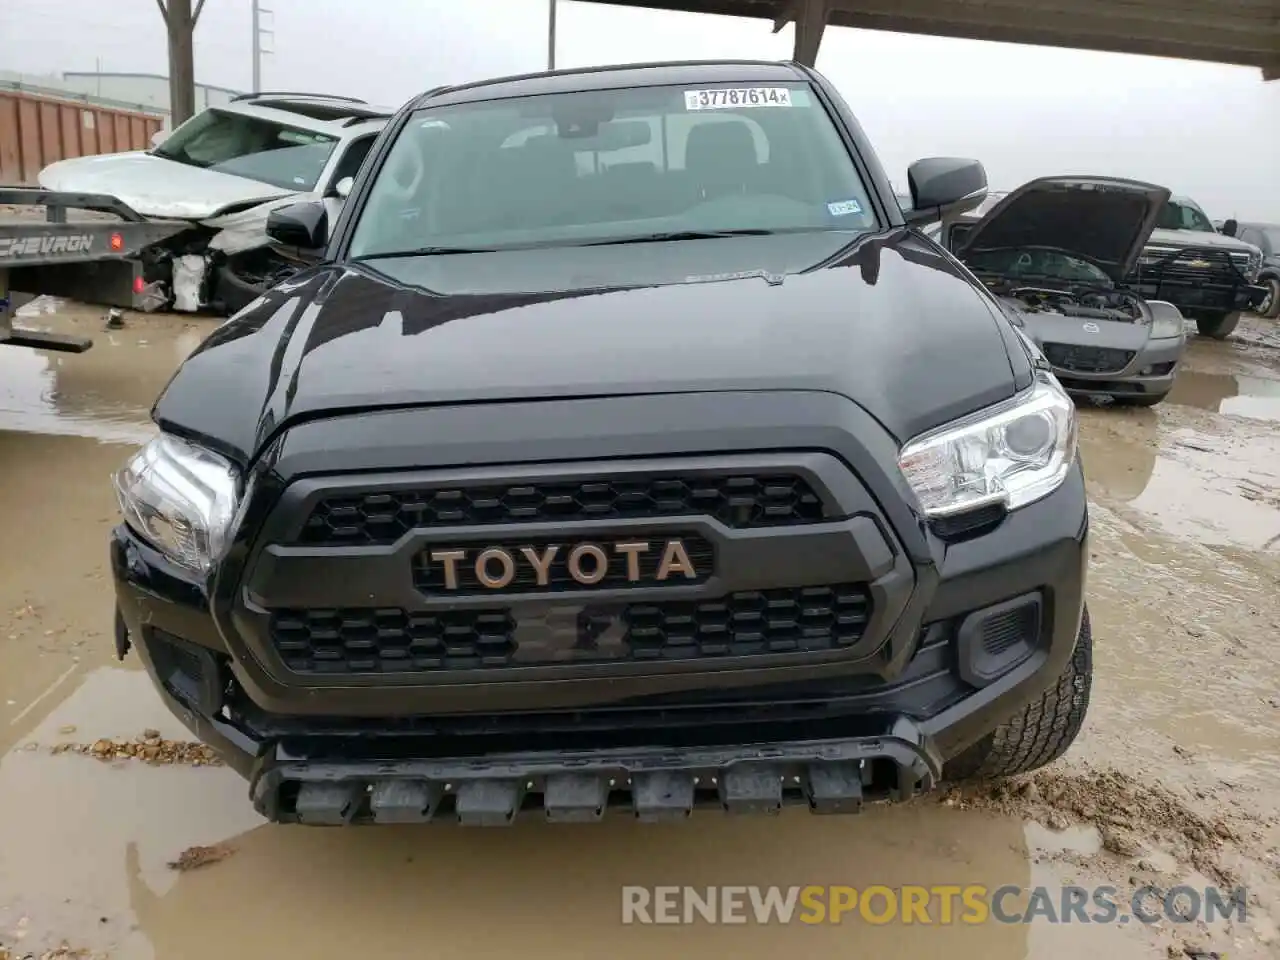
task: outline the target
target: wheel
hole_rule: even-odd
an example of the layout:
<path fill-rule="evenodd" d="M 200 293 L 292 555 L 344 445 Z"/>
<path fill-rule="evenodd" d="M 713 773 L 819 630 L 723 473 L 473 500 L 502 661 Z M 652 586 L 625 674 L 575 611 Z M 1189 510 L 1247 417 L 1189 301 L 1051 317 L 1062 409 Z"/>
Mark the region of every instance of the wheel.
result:
<path fill-rule="evenodd" d="M 1074 742 L 1083 724 L 1089 703 L 1093 671 L 1091 626 L 1087 605 L 1084 610 L 1073 656 L 1053 686 L 1014 717 L 946 764 L 943 779 L 949 782 L 995 778 L 1033 771 L 1061 757 Z"/>
<path fill-rule="evenodd" d="M 1280 318 L 1280 277 L 1268 277 L 1258 281 L 1269 289 L 1267 297 L 1256 309 L 1258 315 L 1267 319 L 1273 319 Z"/>
<path fill-rule="evenodd" d="M 1217 340 L 1224 340 L 1234 331 L 1240 319 L 1240 312 L 1235 312 L 1226 314 L 1210 314 L 1198 316 L 1195 321 L 1200 335 Z"/>
<path fill-rule="evenodd" d="M 224 264 L 218 269 L 217 278 L 216 299 L 221 301 L 224 312 L 229 316 L 236 314 L 260 295 L 266 289 L 247 282 L 238 275 L 230 264 Z"/>
<path fill-rule="evenodd" d="M 1160 403 L 1165 400 L 1168 394 L 1164 393 L 1156 395 L 1136 395 L 1120 397 L 1115 397 L 1114 401 L 1116 405 L 1134 407 L 1152 407 Z"/>

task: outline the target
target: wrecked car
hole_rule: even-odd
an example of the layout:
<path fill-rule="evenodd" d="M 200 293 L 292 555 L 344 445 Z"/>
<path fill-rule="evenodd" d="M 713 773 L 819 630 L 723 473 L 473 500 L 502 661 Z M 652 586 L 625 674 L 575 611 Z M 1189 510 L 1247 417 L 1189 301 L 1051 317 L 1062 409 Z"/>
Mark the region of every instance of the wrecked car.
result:
<path fill-rule="evenodd" d="M 1126 282 L 1170 194 L 1161 186 L 1123 179 L 1073 176 L 1039 178 L 1000 198 L 984 215 L 973 212 L 947 218 L 940 240 L 995 294 L 1012 319 L 1044 354 L 1064 388 L 1073 394 L 1106 395 L 1123 404 L 1150 406 L 1160 403 L 1170 391 L 1185 349 L 1184 318 L 1176 306 L 1165 301 L 1146 301 Z"/>
<path fill-rule="evenodd" d="M 1236 330 L 1242 311 L 1255 310 L 1265 302 L 1269 290 L 1258 281 L 1263 258 L 1260 248 L 1216 229 L 1201 207 L 1187 196 L 1171 196 L 1161 210 L 1154 228 L 1127 281 L 1146 298 L 1171 302 L 1187 317 L 1195 321 L 1200 335 L 1223 340 Z"/>
<path fill-rule="evenodd" d="M 118 656 L 136 651 L 168 708 L 247 780 L 253 804 L 268 820 L 304 824 L 454 823 L 505 826 L 522 813 L 555 822 L 686 820 L 695 806 L 766 815 L 792 803 L 818 814 L 855 814 L 871 801 L 902 801 L 939 783 L 1031 771 L 1066 752 L 1084 723 L 1093 671 L 1085 595 L 1089 521 L 1073 401 L 988 291 L 948 253 L 907 226 L 981 202 L 987 177 L 977 161 L 927 157 L 908 169 L 912 211 L 905 215 L 857 118 L 829 81 L 799 63 L 714 61 L 568 70 L 442 88 L 408 102 L 379 139 L 336 223 L 313 201 L 273 212 L 269 231 L 282 245 L 314 252 L 314 261 L 215 332 L 176 372 L 152 410 L 161 432 L 115 478 L 122 519 L 111 535 Z"/>
<path fill-rule="evenodd" d="M 265 230 L 269 211 L 298 200 L 313 199 L 326 204 L 335 217 L 352 182 L 390 112 L 355 99 L 317 94 L 263 93 L 237 96 L 231 102 L 203 110 L 166 136 L 158 133 L 151 150 L 66 159 L 49 165 L 39 174 L 40 187 L 50 191 L 111 196 L 144 218 L 183 227 L 87 284 L 82 276 L 76 290 L 40 290 L 95 302 L 147 310 L 164 309 L 234 313 L 274 283 L 290 275 L 300 264 L 270 245 Z"/>

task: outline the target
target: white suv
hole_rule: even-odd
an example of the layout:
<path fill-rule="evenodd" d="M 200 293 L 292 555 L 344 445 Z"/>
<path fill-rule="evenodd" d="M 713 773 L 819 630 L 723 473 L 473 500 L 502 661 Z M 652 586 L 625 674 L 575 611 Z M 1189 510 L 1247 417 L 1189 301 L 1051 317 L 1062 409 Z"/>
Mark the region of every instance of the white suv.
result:
<path fill-rule="evenodd" d="M 265 227 L 270 210 L 301 200 L 323 200 L 335 217 L 360 166 L 393 111 L 347 97 L 299 93 L 260 93 L 242 95 L 225 104 L 206 108 L 168 134 L 158 133 L 150 150 L 63 160 L 46 167 L 39 176 L 40 186 L 50 190 L 113 195 L 147 218 L 192 221 L 193 232 L 183 232 L 155 251 L 147 280 L 165 284 L 169 302 L 180 311 L 217 306 L 231 312 L 248 302 L 290 266 L 268 248 Z"/>

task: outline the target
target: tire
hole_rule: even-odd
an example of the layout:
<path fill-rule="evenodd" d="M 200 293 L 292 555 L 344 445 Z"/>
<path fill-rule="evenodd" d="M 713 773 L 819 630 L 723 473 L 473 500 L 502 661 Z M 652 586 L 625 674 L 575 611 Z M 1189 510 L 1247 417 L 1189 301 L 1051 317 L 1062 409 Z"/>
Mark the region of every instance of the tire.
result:
<path fill-rule="evenodd" d="M 217 280 L 216 299 L 221 302 L 223 310 L 228 316 L 234 315 L 258 297 L 266 288 L 249 284 L 238 276 L 229 264 L 224 264 L 218 269 Z"/>
<path fill-rule="evenodd" d="M 1089 704 L 1093 672 L 1091 623 L 1086 605 L 1072 658 L 1054 685 L 1015 716 L 946 764 L 943 779 L 949 783 L 996 778 L 1034 771 L 1061 757 L 1074 742 L 1083 724 Z"/>
<path fill-rule="evenodd" d="M 1120 406 L 1137 407 L 1145 408 L 1157 405 L 1165 400 L 1168 394 L 1164 393 L 1157 395 L 1138 395 L 1119 397 L 1114 398 L 1115 404 Z"/>
<path fill-rule="evenodd" d="M 1267 277 L 1259 282 L 1269 288 L 1269 297 L 1258 309 L 1258 315 L 1266 319 L 1273 319 L 1280 318 L 1280 277 Z"/>
<path fill-rule="evenodd" d="M 1225 314 L 1211 314 L 1198 316 L 1195 321 L 1200 335 L 1217 340 L 1225 340 L 1237 327 L 1241 314 L 1237 312 Z"/>

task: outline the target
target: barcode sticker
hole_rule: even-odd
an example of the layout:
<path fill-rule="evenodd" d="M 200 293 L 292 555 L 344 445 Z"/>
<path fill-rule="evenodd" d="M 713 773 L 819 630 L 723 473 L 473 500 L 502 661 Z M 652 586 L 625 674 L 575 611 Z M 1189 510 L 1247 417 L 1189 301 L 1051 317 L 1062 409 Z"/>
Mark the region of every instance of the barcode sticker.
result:
<path fill-rule="evenodd" d="M 860 204 L 857 200 L 851 199 L 850 200 L 828 203 L 827 207 L 831 216 L 844 216 L 852 214 L 859 214 L 863 211 Z"/>
<path fill-rule="evenodd" d="M 699 110 L 768 107 L 791 107 L 793 103 L 791 89 L 783 87 L 752 87 L 748 88 L 724 88 L 684 91 L 686 110 Z"/>

